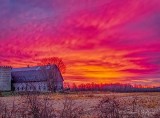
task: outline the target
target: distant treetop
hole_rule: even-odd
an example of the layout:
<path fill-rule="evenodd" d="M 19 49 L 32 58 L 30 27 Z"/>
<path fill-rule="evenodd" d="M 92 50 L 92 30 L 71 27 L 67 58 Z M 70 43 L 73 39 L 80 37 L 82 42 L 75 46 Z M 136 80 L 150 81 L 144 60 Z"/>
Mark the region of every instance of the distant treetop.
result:
<path fill-rule="evenodd" d="M 51 57 L 49 58 L 45 58 L 41 60 L 40 64 L 37 65 L 53 65 L 54 64 L 59 68 L 60 72 L 64 74 L 66 70 L 66 66 L 61 58 L 57 57 Z"/>

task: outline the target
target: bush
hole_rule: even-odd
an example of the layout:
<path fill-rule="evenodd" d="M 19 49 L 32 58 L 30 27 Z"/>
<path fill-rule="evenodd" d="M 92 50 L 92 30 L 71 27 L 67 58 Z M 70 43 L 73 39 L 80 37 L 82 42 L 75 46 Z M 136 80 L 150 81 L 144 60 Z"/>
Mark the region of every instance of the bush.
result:
<path fill-rule="evenodd" d="M 25 96 L 22 96 L 22 100 L 23 99 L 21 112 L 22 116 L 24 116 L 36 118 L 52 118 L 56 117 L 55 111 L 51 104 L 49 104 L 49 96 L 45 95 L 42 99 L 40 95 L 41 94 L 35 93 L 36 94 L 31 93 L 33 94 L 29 94 Z"/>
<path fill-rule="evenodd" d="M 120 108 L 119 103 L 116 99 L 115 97 L 104 97 L 100 102 L 97 107 L 99 112 L 99 114 L 98 114 L 100 118 L 121 118 L 120 112 Z"/>
<path fill-rule="evenodd" d="M 81 117 L 84 113 L 83 108 L 81 106 L 77 106 L 73 100 L 72 98 L 66 97 L 64 103 L 63 104 L 63 108 L 60 114 L 60 118 L 81 118 Z"/>
<path fill-rule="evenodd" d="M 153 118 L 160 118 L 160 111 L 159 111 L 153 115 Z"/>

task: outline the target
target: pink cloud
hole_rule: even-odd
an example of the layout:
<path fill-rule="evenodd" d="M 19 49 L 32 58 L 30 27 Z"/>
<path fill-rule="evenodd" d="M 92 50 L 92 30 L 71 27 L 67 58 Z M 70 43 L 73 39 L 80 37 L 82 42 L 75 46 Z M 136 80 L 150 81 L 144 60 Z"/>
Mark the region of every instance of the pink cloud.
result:
<path fill-rule="evenodd" d="M 92 77 L 97 82 L 101 82 L 118 81 L 123 82 L 131 79 L 132 80 L 138 80 L 138 78 L 142 78 L 142 80 L 147 80 L 149 75 L 151 83 L 155 84 L 159 78 L 158 75 L 160 65 L 159 61 L 160 59 L 159 55 L 160 51 L 159 44 L 160 46 L 160 34 L 159 30 L 160 22 L 160 4 L 159 0 L 141 0 L 137 1 L 131 0 L 132 1 L 124 0 L 119 1 L 111 0 L 95 0 L 94 2 L 91 0 L 85 1 L 87 0 L 76 1 L 70 0 L 66 2 L 65 0 L 60 1 L 58 0 L 46 0 L 45 2 L 41 0 L 25 0 L 7 1 L 0 1 L 0 59 L 1 65 L 11 65 L 16 67 L 29 65 L 36 65 L 42 58 L 54 56 L 62 57 L 68 68 L 65 78 L 66 81 L 92 81 Z M 141 82 L 145 85 L 145 81 Z"/>

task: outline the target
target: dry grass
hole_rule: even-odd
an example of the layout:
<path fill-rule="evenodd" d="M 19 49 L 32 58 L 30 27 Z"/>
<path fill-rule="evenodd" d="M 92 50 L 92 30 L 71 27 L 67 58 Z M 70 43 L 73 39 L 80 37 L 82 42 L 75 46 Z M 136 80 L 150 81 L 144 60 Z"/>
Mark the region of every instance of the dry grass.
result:
<path fill-rule="evenodd" d="M 115 93 L 95 92 L 97 93 L 89 92 L 78 92 L 80 93 L 58 94 L 59 93 L 40 95 L 36 95 L 33 97 L 25 95 L 23 96 L 18 96 L 0 97 L 0 110 L 1 114 L 0 118 L 3 115 L 4 118 L 13 118 L 19 115 L 23 110 L 23 115 L 30 114 L 31 118 L 33 117 L 41 118 L 44 116 L 50 118 L 48 117 L 65 118 L 69 117 L 72 118 L 98 118 L 101 116 L 105 116 L 100 113 L 105 113 L 109 114 L 108 118 L 158 118 L 160 113 L 160 93 Z M 101 105 L 105 104 L 106 106 L 101 107 L 101 109 L 99 109 L 100 103 Z"/>

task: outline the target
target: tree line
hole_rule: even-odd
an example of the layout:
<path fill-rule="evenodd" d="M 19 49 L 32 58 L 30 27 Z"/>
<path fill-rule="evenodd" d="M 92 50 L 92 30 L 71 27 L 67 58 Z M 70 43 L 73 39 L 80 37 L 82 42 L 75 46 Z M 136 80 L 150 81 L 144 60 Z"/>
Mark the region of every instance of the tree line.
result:
<path fill-rule="evenodd" d="M 71 91 L 103 91 L 118 92 L 160 92 L 160 87 L 148 87 L 140 85 L 123 84 L 119 83 L 103 84 L 90 83 L 84 84 L 83 83 L 78 85 L 77 85 L 74 83 L 71 85 L 67 84 L 66 83 L 65 88 L 70 90 Z"/>

